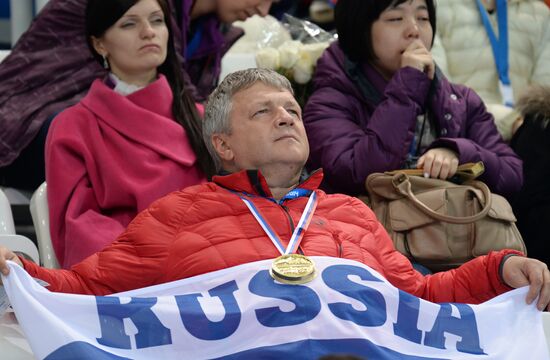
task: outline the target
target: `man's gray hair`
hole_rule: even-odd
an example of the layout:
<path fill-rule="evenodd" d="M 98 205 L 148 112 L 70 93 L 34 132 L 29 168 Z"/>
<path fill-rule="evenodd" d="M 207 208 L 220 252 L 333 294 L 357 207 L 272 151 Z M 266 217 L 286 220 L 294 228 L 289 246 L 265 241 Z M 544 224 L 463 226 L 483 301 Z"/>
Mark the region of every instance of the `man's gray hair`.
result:
<path fill-rule="evenodd" d="M 272 70 L 259 68 L 252 68 L 244 70 L 236 71 L 226 76 L 209 97 L 205 109 L 205 113 L 203 125 L 203 139 L 214 161 L 217 171 L 221 170 L 221 161 L 212 143 L 212 134 L 231 134 L 230 114 L 232 107 L 232 99 L 235 94 L 252 86 L 257 82 L 261 82 L 266 85 L 282 90 L 286 90 L 294 95 L 292 87 L 287 78 Z"/>

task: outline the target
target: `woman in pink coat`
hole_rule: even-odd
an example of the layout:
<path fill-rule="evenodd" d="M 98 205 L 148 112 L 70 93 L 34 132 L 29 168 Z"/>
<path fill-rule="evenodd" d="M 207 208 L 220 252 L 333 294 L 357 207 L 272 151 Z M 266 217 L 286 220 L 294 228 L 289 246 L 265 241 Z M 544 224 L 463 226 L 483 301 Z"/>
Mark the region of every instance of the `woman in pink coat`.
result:
<path fill-rule="evenodd" d="M 106 71 L 93 59 L 84 40 L 86 0 L 49 0 L 10 52 L 9 56 L 0 63 L 0 186 L 12 187 L 33 191 L 45 180 L 44 167 L 44 148 L 46 136 L 52 119 L 59 112 L 75 104 L 82 99 L 95 79 L 106 75 Z M 228 25 L 237 20 L 243 20 L 255 14 L 262 16 L 267 14 L 273 0 L 166 0 L 171 10 L 171 31 L 184 75 L 185 84 L 196 102 L 203 102 L 216 85 L 221 72 L 221 58 L 242 33 L 242 29 Z"/>
<path fill-rule="evenodd" d="M 167 0 L 89 0 L 86 12 L 86 36 L 91 53 L 110 73 L 104 78 L 95 80 L 86 96 L 77 104 L 58 115 L 50 128 L 46 144 L 46 175 L 52 242 L 60 264 L 67 268 L 108 245 L 121 233 L 138 212 L 148 207 L 150 203 L 172 191 L 203 182 L 212 171 L 212 163 L 201 137 L 201 122 L 194 103 L 183 81 L 182 70 L 175 51 Z"/>

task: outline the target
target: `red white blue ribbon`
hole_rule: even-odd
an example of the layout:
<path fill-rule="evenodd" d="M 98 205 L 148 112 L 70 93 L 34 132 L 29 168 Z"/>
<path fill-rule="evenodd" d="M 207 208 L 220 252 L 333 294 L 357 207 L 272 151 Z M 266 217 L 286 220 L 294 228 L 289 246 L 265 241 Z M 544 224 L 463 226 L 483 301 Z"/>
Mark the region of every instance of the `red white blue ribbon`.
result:
<path fill-rule="evenodd" d="M 296 252 L 310 223 L 318 203 L 317 193 L 313 191 L 310 196 L 299 221 L 286 248 L 284 246 L 276 232 L 271 227 L 265 218 L 261 214 L 260 212 L 250 200 L 239 194 L 237 194 L 245 204 L 275 246 L 282 255 L 290 254 Z"/>

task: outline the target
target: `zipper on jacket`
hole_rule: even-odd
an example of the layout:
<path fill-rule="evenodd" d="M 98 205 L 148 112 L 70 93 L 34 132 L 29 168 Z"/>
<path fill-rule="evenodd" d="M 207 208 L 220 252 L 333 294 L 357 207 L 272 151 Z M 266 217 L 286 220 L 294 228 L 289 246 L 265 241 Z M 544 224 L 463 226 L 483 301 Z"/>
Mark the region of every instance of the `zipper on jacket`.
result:
<path fill-rule="evenodd" d="M 290 233 L 293 233 L 295 229 L 295 225 L 294 225 L 292 217 L 290 215 L 288 207 L 285 207 L 287 206 L 281 204 L 280 206 L 283 210 L 288 219 L 290 226 L 291 229 Z"/>

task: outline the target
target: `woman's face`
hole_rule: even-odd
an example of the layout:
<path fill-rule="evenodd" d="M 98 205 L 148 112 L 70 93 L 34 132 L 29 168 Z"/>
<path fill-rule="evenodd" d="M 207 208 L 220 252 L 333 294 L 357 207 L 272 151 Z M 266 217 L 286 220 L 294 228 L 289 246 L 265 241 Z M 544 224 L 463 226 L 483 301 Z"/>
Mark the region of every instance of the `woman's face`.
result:
<path fill-rule="evenodd" d="M 145 85 L 156 77 L 158 67 L 165 62 L 167 54 L 167 44 L 169 36 L 163 12 L 157 0 L 141 0 L 133 6 L 112 26 L 108 29 L 102 37 L 93 39 L 94 48 L 101 55 L 106 57 L 109 63 L 111 71 L 118 77 L 126 82 L 137 85 Z"/>
<path fill-rule="evenodd" d="M 382 12 L 380 16 L 372 25 L 372 47 L 376 58 L 373 62 L 376 67 L 389 79 L 401 66 L 401 57 L 406 48 L 417 39 L 429 50 L 431 46 L 433 35 L 433 30 L 431 26 L 427 5 L 425 0 L 409 0 L 397 6 L 388 8 Z"/>
<path fill-rule="evenodd" d="M 229 23 L 238 20 L 244 20 L 256 14 L 262 16 L 266 16 L 268 13 L 272 3 L 275 2 L 272 0 L 217 0 L 217 13 L 218 17 L 222 22 Z"/>

